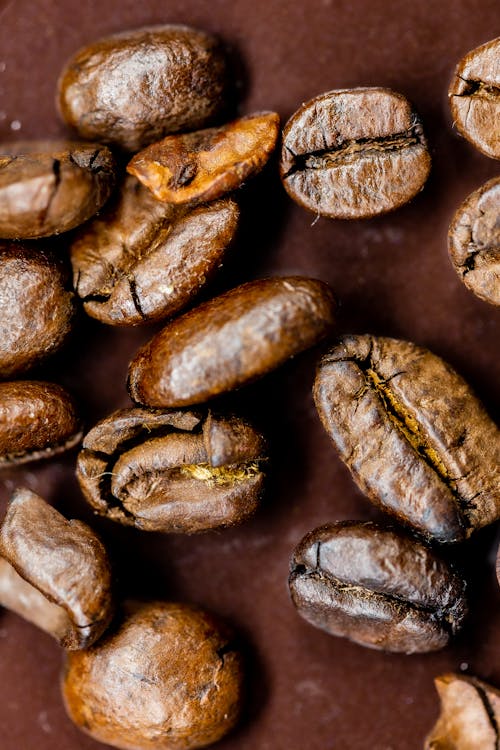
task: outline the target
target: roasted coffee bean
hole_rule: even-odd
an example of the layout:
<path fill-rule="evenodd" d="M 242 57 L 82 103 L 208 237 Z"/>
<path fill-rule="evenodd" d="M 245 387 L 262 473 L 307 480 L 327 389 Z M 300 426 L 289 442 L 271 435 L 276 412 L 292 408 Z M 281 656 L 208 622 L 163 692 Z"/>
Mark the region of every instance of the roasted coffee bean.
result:
<path fill-rule="evenodd" d="M 500 159 L 500 37 L 499 37 L 471 51 L 459 62 L 449 88 L 449 101 L 454 122 L 459 132 L 484 154 L 493 158 Z"/>
<path fill-rule="evenodd" d="M 445 542 L 461 541 L 474 531 L 500 518 L 500 442 L 498 430 L 463 379 L 444 362 L 429 351 L 412 343 L 366 335 L 345 337 L 325 355 L 318 368 L 314 391 L 315 402 L 323 424 L 360 487 L 377 504 L 426 536 Z"/>
<path fill-rule="evenodd" d="M 244 117 L 225 125 L 182 135 L 170 136 L 148 147 L 134 157 L 126 169 L 138 178 L 159 200 L 175 204 L 195 203 L 214 200 L 237 188 L 249 177 L 259 172 L 267 162 L 276 145 L 279 126 L 279 116 L 271 111 Z"/>
<path fill-rule="evenodd" d="M 5 378 L 18 375 L 41 362 L 60 348 L 70 331 L 75 311 L 74 295 L 70 288 L 68 269 L 58 253 L 47 249 L 41 249 L 38 244 L 20 244 L 12 242 L 0 242 L 0 377 Z"/>
<path fill-rule="evenodd" d="M 374 524 L 353 521 L 326 525 L 307 534 L 293 553 L 289 583 L 292 599 L 299 612 L 308 622 L 334 635 L 346 637 L 355 642 L 375 649 L 408 653 L 428 652 L 444 647 L 452 634 L 458 630 L 466 613 L 463 581 L 429 547 L 395 530 L 385 529 Z"/>
<path fill-rule="evenodd" d="M 500 691 L 472 677 L 450 673 L 437 677 L 434 682 L 441 701 L 441 715 L 425 742 L 425 750 L 497 750 L 500 746 Z"/>
<path fill-rule="evenodd" d="M 470 195 L 458 209 L 451 223 L 448 238 L 448 246 L 453 266 L 466 286 L 480 298 L 495 305 L 500 305 L 500 178 L 494 178 Z"/>
<path fill-rule="evenodd" d="M 226 199 L 192 209 L 161 203 L 133 177 L 127 176 L 118 195 L 99 216 L 80 230 L 71 247 L 75 289 L 83 300 L 86 312 L 104 323 L 112 325 L 136 325 L 168 317 L 182 309 L 212 277 L 222 263 L 226 251 L 236 232 L 239 214 L 238 206 L 233 200 Z"/>
<path fill-rule="evenodd" d="M 100 40 L 78 51 L 63 71 L 59 80 L 59 106 L 63 119 L 84 138 L 103 141 L 133 152 L 169 133 L 200 128 L 209 124 L 225 107 L 226 81 L 226 61 L 222 46 L 216 38 L 202 31 L 185 26 L 163 25 L 124 32 Z"/>
<path fill-rule="evenodd" d="M 99 539 L 87 525 L 79 521 L 68 521 L 57 511 L 29 489 L 18 489 L 13 495 L 0 531 L 0 604 L 16 612 L 53 636 L 65 648 L 70 650 L 87 648 L 99 638 L 110 622 L 112 615 L 111 580 L 109 563 L 106 551 Z"/>
<path fill-rule="evenodd" d="M 77 477 L 85 497 L 97 512 L 123 524 L 132 525 L 143 530 L 183 533 L 190 533 L 237 524 L 248 518 L 256 509 L 261 496 L 264 479 L 262 465 L 266 456 L 264 439 L 252 427 L 237 417 L 217 417 L 209 413 L 206 417 L 190 412 L 165 411 L 137 408 L 120 410 L 96 425 L 85 438 L 77 463 Z"/>
<path fill-rule="evenodd" d="M 247 283 L 205 303 L 170 323 L 147 344 L 140 349 L 129 368 L 129 390 L 134 401 L 151 406 L 176 407 L 200 403 L 250 382 L 279 366 L 292 356 L 315 344 L 333 330 L 335 301 L 330 288 L 323 282 L 303 277 L 265 279 Z"/>
<path fill-rule="evenodd" d="M 73 447 L 80 442 L 82 435 L 80 420 L 73 400 L 65 390 L 56 384 L 36 381 L 0 382 L 0 468 L 5 466 L 24 463 L 35 460 L 52 457 Z"/>
<path fill-rule="evenodd" d="M 62 684 L 63 697 L 68 714 L 77 726 L 98 741 L 126 750 L 187 750 L 204 747 L 218 740 L 236 725 L 241 709 L 243 673 L 241 656 L 236 647 L 233 634 L 223 623 L 199 609 L 185 604 L 152 603 L 142 605 L 125 619 L 117 630 L 86 651 L 68 653 Z"/>
<path fill-rule="evenodd" d="M 284 127 L 280 169 L 283 185 L 293 200 L 319 215 L 340 219 L 367 218 L 396 209 L 414 197 L 423 187 L 430 171 L 430 158 L 420 119 L 404 96 L 385 88 L 358 88 L 331 91 L 304 103 Z"/>
<path fill-rule="evenodd" d="M 115 180 L 115 166 L 111 152 L 105 147 L 99 145 L 66 141 L 24 141 L 17 143 L 0 144 L 0 237 L 10 239 L 41 238 L 65 232 L 81 224 L 95 214 L 110 196 Z"/>

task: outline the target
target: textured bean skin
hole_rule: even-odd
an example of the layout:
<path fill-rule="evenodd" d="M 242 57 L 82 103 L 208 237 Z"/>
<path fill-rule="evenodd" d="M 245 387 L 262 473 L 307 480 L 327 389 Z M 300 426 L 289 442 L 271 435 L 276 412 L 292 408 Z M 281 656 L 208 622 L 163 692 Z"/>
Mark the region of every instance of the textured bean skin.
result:
<path fill-rule="evenodd" d="M 28 489 L 19 489 L 14 493 L 0 530 L 0 600 L 3 605 L 9 607 L 41 627 L 55 637 L 63 647 L 69 650 L 87 648 L 99 638 L 109 624 L 112 614 L 111 579 L 109 562 L 105 548 L 90 527 L 79 521 L 66 521 L 63 516 L 40 497 Z M 8 586 L 3 585 L 7 578 Z"/>
<path fill-rule="evenodd" d="M 145 530 L 182 533 L 192 533 L 237 524 L 248 518 L 257 508 L 262 491 L 264 476 L 262 465 L 266 457 L 265 443 L 261 435 L 239 418 L 171 411 L 134 408 L 120 410 L 96 425 L 86 436 L 77 463 L 77 477 L 85 497 L 97 512 L 113 520 Z"/>
<path fill-rule="evenodd" d="M 247 283 L 203 304 L 172 322 L 138 352 L 129 369 L 129 390 L 134 401 L 152 406 L 175 407 L 201 403 L 219 394 L 246 384 L 272 370 L 294 355 L 315 344 L 330 332 L 334 323 L 334 300 L 330 288 L 322 282 L 302 277 L 290 277 L 261 280 Z"/>
<path fill-rule="evenodd" d="M 75 312 L 74 295 L 70 287 L 69 272 L 61 256 L 47 247 L 43 249 L 37 244 L 0 242 L 0 377 L 5 378 L 16 376 L 39 364 L 59 349 L 70 334 Z"/>
<path fill-rule="evenodd" d="M 496 159 L 500 159 L 500 37 L 499 37 L 469 52 L 458 64 L 448 92 L 451 111 L 454 123 L 460 133 L 485 155 Z"/>
<path fill-rule="evenodd" d="M 190 204 L 214 200 L 241 186 L 243 182 L 261 170 L 268 160 L 276 145 L 279 126 L 279 116 L 273 112 L 265 112 L 243 117 L 225 125 L 182 135 L 170 136 L 150 146 L 135 156 L 126 169 L 151 190 L 158 200 L 176 204 Z"/>
<path fill-rule="evenodd" d="M 8 239 L 29 239 L 45 237 L 65 232 L 78 226 L 91 217 L 102 207 L 110 195 L 115 183 L 115 163 L 111 152 L 101 145 L 64 141 L 23 141 L 15 143 L 0 144 L 0 237 Z"/>
<path fill-rule="evenodd" d="M 453 266 L 464 283 L 472 292 L 485 301 L 495 305 L 500 305 L 500 178 L 494 178 L 468 196 L 458 209 L 451 222 L 448 237 L 448 247 Z"/>
<path fill-rule="evenodd" d="M 37 381 L 0 382 L 0 468 L 9 465 L 25 463 L 30 461 L 54 456 L 77 445 L 82 436 L 81 423 L 73 400 L 65 390 L 56 384 Z"/>
<path fill-rule="evenodd" d="M 189 750 L 206 746 L 218 740 L 234 726 L 239 716 L 242 698 L 242 659 L 234 644 L 233 635 L 226 626 L 209 614 L 186 604 L 153 603 L 140 605 L 137 610 L 125 618 L 117 630 L 109 634 L 89 650 L 69 653 L 61 687 L 67 712 L 77 726 L 97 740 L 124 750 Z"/>
<path fill-rule="evenodd" d="M 499 456 L 500 452 L 499 432 L 469 387 L 457 373 L 431 352 L 412 343 L 366 335 L 345 337 L 325 355 L 318 368 L 314 390 L 315 403 L 323 425 L 335 444 L 340 456 L 350 469 L 355 480 L 372 501 L 427 536 L 443 542 L 456 542 L 468 537 L 474 531 L 500 518 Z"/>
<path fill-rule="evenodd" d="M 441 702 L 441 715 L 425 741 L 425 750 L 497 750 L 500 743 L 499 729 L 500 719 L 500 691 L 477 679 L 466 675 L 449 673 L 441 675 L 434 680 Z"/>
<path fill-rule="evenodd" d="M 318 215 L 341 219 L 367 218 L 396 209 L 411 199 L 422 189 L 430 171 L 430 159 L 420 119 L 402 95 L 385 88 L 359 88 L 329 91 L 303 104 L 286 124 L 283 133 L 280 169 L 283 185 L 293 200 Z"/>
<path fill-rule="evenodd" d="M 208 125 L 225 106 L 226 76 L 226 64 L 224 52 L 219 41 L 205 32 L 185 26 L 165 25 L 148 27 L 118 34 L 102 39 L 78 51 L 62 72 L 58 86 L 58 103 L 62 118 L 84 138 L 103 141 L 133 152 L 169 133 L 196 129 Z"/>
<path fill-rule="evenodd" d="M 101 214 L 79 231 L 70 247 L 75 289 L 84 302 L 85 312 L 108 325 L 134 326 L 172 316 L 184 307 L 214 275 L 221 265 L 238 227 L 239 209 L 234 200 L 226 199 L 194 208 L 174 206 L 158 202 L 133 176 L 127 176 L 120 191 Z"/>
<path fill-rule="evenodd" d="M 397 652 L 412 653 L 432 651 L 446 646 L 450 635 L 460 627 L 466 611 L 463 582 L 429 547 L 395 530 L 385 529 L 374 524 L 353 521 L 326 525 L 307 534 L 298 546 L 292 558 L 289 584 L 293 602 L 302 616 L 312 624 L 334 635 L 343 636 L 368 647 Z"/>

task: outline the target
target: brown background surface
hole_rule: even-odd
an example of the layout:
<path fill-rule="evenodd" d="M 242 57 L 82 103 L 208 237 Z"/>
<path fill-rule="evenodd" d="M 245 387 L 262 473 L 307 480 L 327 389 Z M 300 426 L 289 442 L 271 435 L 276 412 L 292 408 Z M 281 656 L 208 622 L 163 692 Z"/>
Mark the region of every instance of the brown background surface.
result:
<path fill-rule="evenodd" d="M 232 47 L 239 76 L 241 112 L 274 108 L 286 120 L 301 102 L 329 89 L 360 85 L 385 85 L 407 94 L 423 117 L 433 156 L 433 173 L 423 193 L 410 205 L 385 218 L 353 223 L 318 220 L 291 203 L 280 187 L 274 164 L 241 191 L 242 225 L 238 243 L 213 291 L 267 274 L 305 274 L 329 281 L 339 297 L 339 332 L 369 332 L 411 339 L 441 354 L 473 384 L 492 414 L 498 413 L 498 311 L 473 297 L 462 285 L 448 261 L 445 236 L 452 212 L 469 192 L 499 172 L 500 165 L 478 153 L 452 131 L 445 93 L 455 63 L 466 51 L 500 34 L 499 0 L 400 3 L 389 0 L 156 0 L 16 0 L 0 3 L 0 135 L 5 138 L 55 136 L 64 132 L 53 105 L 56 77 L 67 57 L 82 45 L 108 33 L 151 23 L 182 22 L 216 32 Z M 449 648 L 437 654 L 409 657 L 373 652 L 314 630 L 295 614 L 289 601 L 286 582 L 290 551 L 307 530 L 329 520 L 378 517 L 354 485 L 318 422 L 310 392 L 317 352 L 309 352 L 254 386 L 227 399 L 224 404 L 251 417 L 269 435 L 273 469 L 262 512 L 239 529 L 188 538 L 141 534 L 92 519 L 73 478 L 74 456 L 1 474 L 0 483 L 2 510 L 13 487 L 22 483 L 38 491 L 68 515 L 92 521 L 111 547 L 120 589 L 126 595 L 192 600 L 225 616 L 243 633 L 249 645 L 251 695 L 246 718 L 240 729 L 217 746 L 222 750 L 418 750 L 439 711 L 431 679 L 442 671 L 463 669 L 500 686 L 500 598 L 492 571 L 497 529 L 483 531 L 461 554 L 471 573 L 471 615 L 464 633 Z M 12 614 L 0 610 L 0 750 L 96 750 L 102 746 L 75 730 L 63 712 L 58 687 L 61 653 L 53 640 Z M 80 399 L 89 425 L 128 401 L 124 385 L 127 361 L 152 330 L 117 331 L 83 318 L 68 348 L 38 376 L 51 377 L 72 389 Z"/>

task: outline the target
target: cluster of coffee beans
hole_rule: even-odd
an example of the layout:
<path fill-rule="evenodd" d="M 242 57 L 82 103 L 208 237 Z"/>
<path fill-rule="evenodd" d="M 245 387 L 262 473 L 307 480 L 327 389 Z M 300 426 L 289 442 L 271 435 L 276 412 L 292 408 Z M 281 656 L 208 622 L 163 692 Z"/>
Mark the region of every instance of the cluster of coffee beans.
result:
<path fill-rule="evenodd" d="M 222 46 L 210 35 L 188 27 L 163 25 L 108 37 L 78 52 L 60 76 L 58 103 L 63 118 L 86 142 L 24 142 L 0 148 L 0 236 L 7 240 L 0 249 L 0 376 L 19 377 L 59 348 L 71 330 L 78 296 L 88 314 L 109 325 L 133 326 L 169 318 L 167 325 L 137 352 L 129 367 L 128 386 L 134 405 L 105 417 L 85 435 L 75 470 L 85 498 L 96 512 L 116 522 L 147 531 L 191 533 L 240 524 L 257 509 L 264 485 L 267 451 L 264 437 L 240 417 L 190 409 L 259 378 L 331 334 L 336 303 L 326 283 L 303 277 L 272 278 L 245 283 L 178 316 L 215 274 L 235 236 L 240 213 L 233 192 L 266 164 L 278 141 L 279 119 L 275 112 L 256 113 L 221 125 L 231 79 Z M 314 625 L 372 647 L 408 653 L 440 649 L 460 626 L 467 611 L 464 581 L 428 542 L 457 542 L 500 517 L 497 429 L 463 380 L 438 358 L 411 343 L 368 336 L 344 336 L 319 363 L 314 392 L 320 418 L 359 485 L 378 504 L 418 534 L 356 522 L 326 525 L 309 533 L 294 552 L 289 587 L 299 612 Z M 0 531 L 0 601 L 53 635 L 68 653 L 62 693 L 69 716 L 83 731 L 118 748 L 196 749 L 216 741 L 234 726 L 240 712 L 243 689 L 242 657 L 228 626 L 195 607 L 162 602 L 115 606 L 107 551 L 88 525 L 67 520 L 32 492 L 22 488 L 14 494 Z M 280 167 L 284 187 L 295 200 L 318 214 L 336 218 L 364 218 L 397 209 L 421 190 L 429 173 L 430 159 L 420 120 L 404 97 L 383 88 L 331 91 L 303 105 L 285 126 Z M 55 455 L 80 443 L 84 428 L 71 397 L 56 384 L 16 380 L 0 384 L 0 463 L 10 465 Z M 483 298 L 498 285 L 490 239 L 496 225 L 482 219 L 500 192 L 488 185 L 462 212 L 480 214 L 480 226 L 464 237 L 465 218 L 455 218 L 456 256 L 468 271 L 478 270 Z M 69 237 L 74 290 L 59 255 L 42 240 L 75 229 Z M 498 51 L 498 41 L 471 55 L 475 60 Z M 478 86 L 465 95 L 481 102 L 485 91 Z M 487 690 L 470 680 L 458 690 Z"/>

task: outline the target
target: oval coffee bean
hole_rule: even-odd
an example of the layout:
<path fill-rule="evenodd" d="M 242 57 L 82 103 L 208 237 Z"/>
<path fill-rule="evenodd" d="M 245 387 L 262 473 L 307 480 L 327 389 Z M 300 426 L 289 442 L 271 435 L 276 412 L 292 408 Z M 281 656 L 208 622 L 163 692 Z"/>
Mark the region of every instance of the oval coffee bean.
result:
<path fill-rule="evenodd" d="M 218 740 L 234 727 L 240 715 L 243 698 L 243 661 L 230 630 L 216 618 L 190 605 L 157 602 L 142 605 L 126 617 L 117 629 L 106 636 L 90 649 L 68 653 L 62 681 L 62 693 L 68 715 L 79 728 L 99 741 L 124 750 L 189 750 L 206 746 Z"/>
<path fill-rule="evenodd" d="M 450 636 L 458 630 L 466 613 L 463 581 L 428 547 L 395 530 L 384 529 L 371 523 L 346 522 L 322 526 L 307 534 L 293 553 L 289 583 L 292 599 L 299 612 L 308 622 L 334 635 L 346 637 L 361 645 L 394 652 L 419 653 L 436 650 L 445 646 Z"/>
<path fill-rule="evenodd" d="M 137 408 L 120 410 L 96 425 L 86 436 L 77 463 L 77 477 L 85 497 L 97 512 L 113 520 L 145 530 L 175 533 L 192 533 L 237 524 L 248 518 L 257 509 L 265 477 L 261 467 L 266 457 L 264 440 L 252 427 L 236 417 L 216 417 L 209 413 L 206 417 L 189 412 L 150 410 Z"/>
<path fill-rule="evenodd" d="M 89 526 L 79 521 L 68 521 L 40 497 L 28 489 L 18 489 L 13 495 L 0 530 L 0 604 L 13 610 L 50 634 L 65 648 L 70 650 L 87 648 L 99 638 L 109 624 L 112 614 L 111 583 L 110 566 L 105 548 Z"/>
<path fill-rule="evenodd" d="M 366 335 L 345 337 L 325 355 L 319 366 L 314 387 L 314 397 L 322 423 L 361 489 L 377 504 L 426 536 L 445 542 L 461 541 L 474 531 L 500 518 L 500 445 L 499 432 L 467 384 L 452 368 L 428 350 L 408 342 Z"/>
<path fill-rule="evenodd" d="M 450 673 L 439 676 L 434 680 L 441 702 L 441 714 L 425 742 L 425 750 L 498 750 L 500 743 L 499 729 L 500 723 L 500 691 L 485 683 L 472 677 Z"/>
<path fill-rule="evenodd" d="M 500 305 L 500 178 L 494 178 L 467 197 L 454 216 L 449 229 L 448 246 L 451 259 L 455 269 L 466 286 L 481 299 L 496 305 Z"/>
<path fill-rule="evenodd" d="M 0 237 L 10 239 L 36 238 L 45 237 L 65 232 L 81 224 L 95 214 L 110 196 L 115 180 L 115 166 L 113 156 L 107 148 L 99 145 L 66 141 L 25 141 L 17 143 L 0 144 Z"/>
<path fill-rule="evenodd" d="M 59 255 L 47 249 L 42 249 L 36 244 L 19 244 L 11 242 L 0 242 L 0 378 L 14 377 L 40 363 L 60 348 L 70 332 L 75 312 L 74 294 L 70 289 L 68 268 Z"/>
<path fill-rule="evenodd" d="M 405 204 L 422 189 L 430 171 L 430 158 L 420 119 L 404 96 L 385 88 L 356 88 L 331 91 L 317 97 L 302 105 L 286 124 L 283 133 L 280 171 L 284 187 L 294 201 L 319 215 L 341 219 L 367 218 L 393 210 Z"/>
<path fill-rule="evenodd" d="M 73 400 L 65 390 L 56 384 L 37 381 L 0 382 L 0 468 L 5 466 L 24 463 L 35 460 L 52 457 L 73 447 L 79 443 L 82 437 L 81 424 Z"/>
<path fill-rule="evenodd" d="M 469 52 L 458 64 L 448 92 L 450 105 L 454 123 L 461 134 L 485 155 L 498 159 L 500 158 L 500 37 L 499 37 Z"/>
<path fill-rule="evenodd" d="M 334 323 L 334 299 L 330 288 L 323 282 L 302 277 L 266 279 L 247 283 L 205 303 L 170 323 L 147 344 L 140 349 L 129 368 L 129 390 L 134 401 L 152 406 L 177 407 L 200 403 L 219 394 L 239 387 L 271 371 L 292 356 L 315 344 L 332 330 Z"/>
<path fill-rule="evenodd" d="M 128 31 L 105 38 L 79 50 L 66 66 L 59 79 L 59 106 L 63 119 L 78 131 L 81 137 L 111 143 L 129 151 L 136 151 L 170 133 L 204 127 L 218 115 L 225 105 L 226 81 L 226 60 L 221 44 L 216 38 L 202 31 L 185 26 L 165 25 Z"/>
<path fill-rule="evenodd" d="M 72 244 L 71 251 L 75 289 L 83 301 L 86 312 L 104 323 L 112 325 L 136 325 L 171 316 L 184 307 L 212 277 L 222 263 L 226 251 L 236 232 L 240 209 L 234 201 L 226 199 L 192 209 L 160 203 L 133 177 L 127 176 L 118 195 L 99 216 L 80 230 Z"/>
<path fill-rule="evenodd" d="M 150 146 L 135 156 L 126 169 L 138 178 L 159 200 L 175 204 L 195 203 L 214 200 L 239 187 L 247 179 L 260 171 L 268 160 L 276 145 L 279 126 L 279 116 L 273 112 L 266 112 L 244 117 L 219 127 L 206 129 L 183 135 L 170 136 Z"/>

